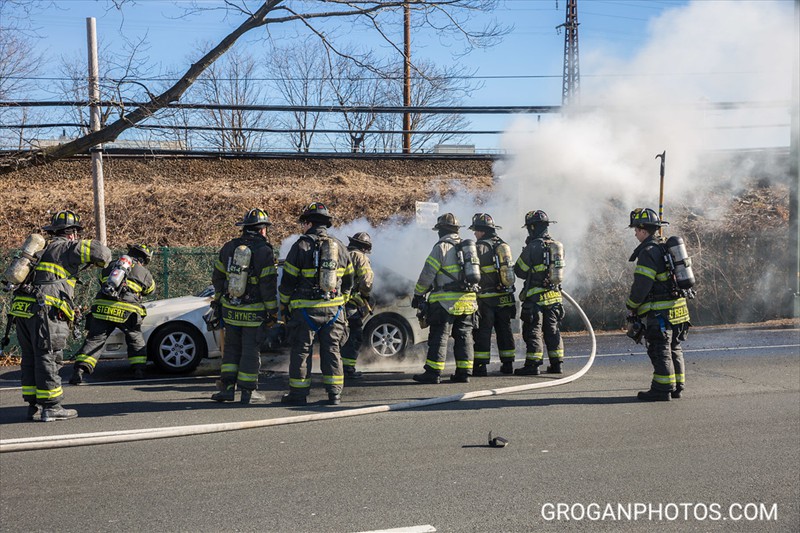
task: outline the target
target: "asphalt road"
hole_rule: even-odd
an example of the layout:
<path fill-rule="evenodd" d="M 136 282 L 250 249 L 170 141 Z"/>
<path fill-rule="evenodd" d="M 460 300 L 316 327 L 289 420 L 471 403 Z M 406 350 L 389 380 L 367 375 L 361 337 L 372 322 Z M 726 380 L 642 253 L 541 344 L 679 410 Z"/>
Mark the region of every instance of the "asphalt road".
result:
<path fill-rule="evenodd" d="M 4 531 L 197 531 L 356 532 L 403 528 L 413 532 L 564 531 L 794 531 L 800 530 L 800 333 L 797 329 L 722 329 L 694 329 L 685 346 L 688 365 L 686 397 L 666 403 L 646 404 L 634 400 L 636 391 L 647 387 L 652 370 L 642 348 L 622 335 L 598 335 L 598 358 L 587 374 L 572 384 L 399 411 L 230 432 L 134 442 L 0 454 L 0 528 Z M 553 376 L 524 377 L 493 375 L 464 384 L 417 385 L 409 379 L 422 365 L 412 354 L 404 364 L 368 368 L 367 380 L 346 388 L 343 405 L 287 408 L 275 403 L 250 407 L 209 402 L 218 361 L 204 364 L 195 376 L 178 379 L 155 375 L 143 382 L 128 381 L 124 362 L 102 361 L 91 386 L 66 388 L 66 405 L 80 411 L 79 419 L 48 424 L 25 422 L 16 367 L 0 369 L 0 440 L 8 439 L 278 418 L 337 411 L 557 379 Z M 272 402 L 277 401 L 286 385 L 285 361 L 270 361 L 260 383 Z M 590 346 L 584 335 L 566 339 L 567 375 L 585 364 Z M 510 441 L 505 449 L 487 446 L 488 431 Z M 325 398 L 318 377 L 314 379 L 312 401 Z"/>

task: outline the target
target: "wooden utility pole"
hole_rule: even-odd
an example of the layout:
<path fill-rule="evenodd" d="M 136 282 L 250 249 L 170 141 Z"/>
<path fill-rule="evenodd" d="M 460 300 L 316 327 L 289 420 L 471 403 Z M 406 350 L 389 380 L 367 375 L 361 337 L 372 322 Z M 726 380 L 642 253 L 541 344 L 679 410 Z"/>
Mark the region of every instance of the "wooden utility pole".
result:
<path fill-rule="evenodd" d="M 410 41 L 410 6 L 407 0 L 404 4 L 404 78 L 403 95 L 404 107 L 411 107 L 411 88 L 410 75 L 411 67 L 410 56 L 411 52 Z M 406 112 L 403 115 L 403 153 L 411 153 L 411 120 L 410 113 Z"/>
<path fill-rule="evenodd" d="M 96 27 L 96 19 L 92 17 L 86 18 L 87 30 L 89 98 L 90 104 L 90 127 L 92 132 L 100 131 L 100 105 L 99 74 Z M 91 160 L 94 200 L 94 214 L 96 226 L 95 236 L 101 243 L 106 244 L 106 230 L 102 150 L 102 145 L 97 145 L 91 148 Z"/>

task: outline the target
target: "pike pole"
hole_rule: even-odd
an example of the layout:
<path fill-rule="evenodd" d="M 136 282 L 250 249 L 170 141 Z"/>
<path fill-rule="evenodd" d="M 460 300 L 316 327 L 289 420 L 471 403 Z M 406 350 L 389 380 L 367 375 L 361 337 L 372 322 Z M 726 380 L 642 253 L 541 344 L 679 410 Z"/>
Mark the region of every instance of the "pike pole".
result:
<path fill-rule="evenodd" d="M 666 151 L 663 151 L 662 153 L 655 156 L 656 159 L 661 159 L 660 164 L 660 186 L 659 205 L 659 209 L 658 214 L 660 222 L 663 222 L 664 204 L 664 189 L 665 167 Z M 659 234 L 659 237 L 663 237 L 663 225 L 664 224 L 660 225 L 658 230 Z"/>

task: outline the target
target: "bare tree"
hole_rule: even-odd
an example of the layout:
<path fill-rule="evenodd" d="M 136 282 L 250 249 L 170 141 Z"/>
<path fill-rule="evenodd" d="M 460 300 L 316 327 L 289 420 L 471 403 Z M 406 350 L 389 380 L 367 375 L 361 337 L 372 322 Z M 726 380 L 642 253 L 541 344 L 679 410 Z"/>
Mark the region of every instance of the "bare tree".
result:
<path fill-rule="evenodd" d="M 402 0 L 396 1 L 370 0 L 354 3 L 344 0 L 311 0 L 297 5 L 283 0 L 269 0 L 257 3 L 257 9 L 251 9 L 248 0 L 228 0 L 222 4 L 229 15 L 237 12 L 246 16 L 246 20 L 189 68 L 177 82 L 161 94 L 149 94 L 148 101 L 97 131 L 65 144 L 25 153 L 12 154 L 0 161 L 0 172 L 7 173 L 22 168 L 45 164 L 85 151 L 94 146 L 114 140 L 123 132 L 150 117 L 172 102 L 177 102 L 204 72 L 234 45 L 236 41 L 251 30 L 273 24 L 296 23 L 312 34 L 317 35 L 331 53 L 342 55 L 317 22 L 334 19 L 343 24 L 365 24 L 399 52 L 401 48 L 392 38 L 391 26 L 402 20 L 402 9 L 406 7 L 417 14 L 415 31 L 419 32 L 425 27 L 432 29 L 440 36 L 451 35 L 462 37 L 466 48 L 492 44 L 503 32 L 494 22 L 477 30 L 471 30 L 476 12 L 492 12 L 498 0 Z M 202 9 L 209 4 L 198 3 L 195 8 Z M 115 0 L 121 7 L 127 0 Z M 301 11 L 295 9 L 299 5 L 308 9 Z"/>
<path fill-rule="evenodd" d="M 207 69 L 197 83 L 195 94 L 208 103 L 236 106 L 260 103 L 262 89 L 254 79 L 258 74 L 258 63 L 250 52 L 234 49 Z M 211 109 L 202 111 L 202 121 L 216 129 L 212 131 L 200 133 L 200 137 L 211 146 L 222 151 L 245 152 L 259 146 L 263 135 L 249 130 L 262 122 L 263 112 L 238 109 Z"/>
<path fill-rule="evenodd" d="M 411 76 L 411 99 L 413 107 L 451 107 L 459 105 L 463 98 L 476 89 L 471 83 L 463 68 L 455 66 L 444 69 L 438 68 L 433 62 L 423 61 L 418 63 Z M 413 133 L 413 149 L 417 152 L 431 149 L 433 145 L 460 140 L 464 136 L 456 132 L 465 131 L 470 124 L 463 114 L 450 114 L 411 113 L 411 129 Z M 399 69 L 392 78 L 395 82 L 390 85 L 390 90 L 383 96 L 387 106 L 402 106 L 402 96 L 401 75 Z M 383 128 L 393 131 L 402 127 L 400 114 L 388 117 L 384 116 Z"/>
<path fill-rule="evenodd" d="M 349 57 L 355 57 L 354 53 L 348 53 L 346 57 L 336 56 L 331 69 L 332 75 L 329 81 L 335 101 L 338 106 L 376 106 L 386 105 L 382 98 L 384 94 L 383 86 L 383 78 L 374 74 L 371 69 L 367 69 L 363 65 L 376 65 L 375 61 L 368 55 L 360 58 L 358 62 L 351 61 Z M 368 112 L 354 112 L 345 110 L 340 113 L 339 125 L 347 131 L 349 150 L 354 153 L 365 151 L 365 140 L 368 133 L 375 125 L 379 114 L 377 110 Z"/>
<path fill-rule="evenodd" d="M 272 83 L 287 104 L 294 106 L 320 106 L 326 102 L 330 70 L 325 48 L 318 40 L 304 40 L 302 44 L 279 48 L 267 56 L 267 67 L 274 78 Z M 317 111 L 298 110 L 280 116 L 277 122 L 287 129 L 296 130 L 288 134 L 292 147 L 299 152 L 309 152 L 315 130 L 320 123 L 322 114 Z"/>
<path fill-rule="evenodd" d="M 11 100 L 20 99 L 22 95 L 28 91 L 32 85 L 31 79 L 38 73 L 42 62 L 42 57 L 34 53 L 31 39 L 13 27 L 7 27 L 2 24 L 2 16 L 0 16 L 0 100 Z M 25 125 L 31 110 L 24 108 L 0 108 L 0 121 L 4 124 L 15 124 Z M 14 131 L 6 129 L 0 129 L 0 143 L 11 145 L 12 141 L 21 150 L 27 143 L 24 137 L 24 127 Z"/>
<path fill-rule="evenodd" d="M 109 103 L 101 109 L 100 120 L 101 127 L 107 124 L 111 118 L 120 113 L 120 107 L 111 103 L 126 100 L 135 100 L 147 97 L 146 89 L 139 83 L 132 80 L 148 75 L 147 56 L 148 45 L 146 39 L 143 38 L 137 41 L 126 41 L 122 51 L 118 53 L 112 53 L 106 45 L 100 45 L 98 63 L 100 70 L 99 80 L 100 100 Z M 86 100 L 88 91 L 86 58 L 76 55 L 71 57 L 62 56 L 59 68 L 61 80 L 57 84 L 55 92 L 64 98 L 74 101 Z M 81 125 L 78 129 L 78 135 L 85 135 L 89 133 L 90 122 L 89 109 L 83 106 L 74 106 L 67 109 L 66 117 L 76 123 Z"/>

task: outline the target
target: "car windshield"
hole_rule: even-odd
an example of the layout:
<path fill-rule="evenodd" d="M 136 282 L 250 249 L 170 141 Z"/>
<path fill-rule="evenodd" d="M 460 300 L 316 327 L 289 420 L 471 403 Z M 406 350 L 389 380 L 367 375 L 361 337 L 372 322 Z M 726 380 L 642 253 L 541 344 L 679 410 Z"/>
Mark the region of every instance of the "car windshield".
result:
<path fill-rule="evenodd" d="M 213 297 L 215 293 L 215 291 L 213 285 L 210 285 L 205 288 L 199 292 L 195 294 L 195 296 L 200 297 Z"/>

